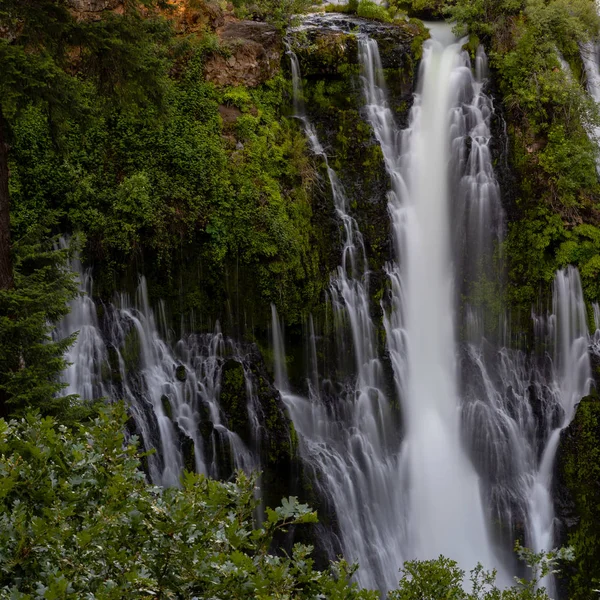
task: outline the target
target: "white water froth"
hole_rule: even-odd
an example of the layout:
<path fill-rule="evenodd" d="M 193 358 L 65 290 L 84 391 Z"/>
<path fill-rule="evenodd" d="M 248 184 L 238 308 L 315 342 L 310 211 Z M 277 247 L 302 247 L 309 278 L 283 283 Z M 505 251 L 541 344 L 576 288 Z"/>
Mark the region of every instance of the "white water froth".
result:
<path fill-rule="evenodd" d="M 592 305 L 593 311 L 594 323 L 595 327 L 595 331 L 591 339 L 591 344 L 592 352 L 598 356 L 600 356 L 600 304 L 595 303 Z"/>
<path fill-rule="evenodd" d="M 587 313 L 578 270 L 574 267 L 570 266 L 557 272 L 553 286 L 553 311 L 547 318 L 546 333 L 548 344 L 552 349 L 552 373 L 550 381 L 551 393 L 562 413 L 555 422 L 550 421 L 546 423 L 547 438 L 533 484 L 530 500 L 531 546 L 538 552 L 554 549 L 554 510 L 551 493 L 552 473 L 560 438 L 561 431 L 569 425 L 574 416 L 577 403 L 589 393 L 592 382 L 590 361 L 588 349 L 589 337 L 587 322 Z M 553 577 L 547 577 L 542 582 L 552 596 L 555 592 Z"/>
<path fill-rule="evenodd" d="M 153 482 L 169 486 L 178 485 L 186 453 L 193 455 L 193 467 L 196 472 L 218 477 L 220 473 L 217 457 L 226 448 L 232 463 L 231 468 L 251 472 L 259 467 L 257 459 L 236 433 L 228 429 L 219 402 L 222 370 L 226 355 L 243 364 L 249 401 L 247 409 L 255 430 L 259 428 L 256 397 L 242 350 L 224 338 L 218 327 L 214 334 L 184 336 L 172 347 L 165 341 L 169 336 L 166 330 L 161 334 L 149 302 L 145 278 L 141 276 L 134 303 L 125 295 L 120 295 L 113 304 L 104 306 L 103 325 L 99 324 L 97 307 L 92 297 L 93 286 L 90 271 L 84 271 L 79 261 L 75 259 L 70 266 L 79 276 L 81 294 L 70 303 L 71 313 L 58 325 L 56 335 L 61 338 L 78 332 L 77 340 L 66 356 L 69 365 L 63 374 L 68 394 L 77 394 L 85 401 L 104 397 L 109 400 L 125 400 L 145 450 L 154 448 L 158 451 L 148 457 L 148 470 Z M 202 439 L 201 430 L 204 422 L 210 422 L 208 439 Z M 164 307 L 161 303 L 160 312 L 165 324 Z"/>
<path fill-rule="evenodd" d="M 600 104 L 600 44 L 596 42 L 590 41 L 581 44 L 581 55 L 586 75 L 587 87 L 588 92 L 597 104 Z M 596 144 L 600 144 L 600 127 L 589 127 L 588 132 L 589 136 Z M 600 156 L 597 159 L 597 170 L 600 175 Z"/>

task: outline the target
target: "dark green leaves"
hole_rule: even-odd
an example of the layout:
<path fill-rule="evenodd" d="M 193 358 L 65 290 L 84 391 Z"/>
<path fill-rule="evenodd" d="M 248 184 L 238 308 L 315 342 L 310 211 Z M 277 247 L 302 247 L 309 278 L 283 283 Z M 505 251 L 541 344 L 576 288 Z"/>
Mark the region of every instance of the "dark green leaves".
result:
<path fill-rule="evenodd" d="M 223 483 L 188 473 L 183 476 L 181 489 L 162 490 L 148 485 L 140 471 L 135 447 L 124 443 L 122 431 L 126 418 L 122 406 L 103 408 L 94 423 L 71 430 L 34 415 L 10 423 L 0 420 L 0 598 L 96 598 L 100 599 L 145 598 L 283 598 L 310 599 L 317 598 L 374 599 L 377 595 L 361 591 L 347 581 L 352 572 L 341 563 L 334 572 L 314 570 L 309 547 L 296 545 L 291 556 L 276 556 L 267 552 L 275 532 L 288 526 L 315 520 L 314 513 L 291 497 L 270 513 L 267 528 L 253 530 L 254 481 L 240 474 L 235 482 Z"/>

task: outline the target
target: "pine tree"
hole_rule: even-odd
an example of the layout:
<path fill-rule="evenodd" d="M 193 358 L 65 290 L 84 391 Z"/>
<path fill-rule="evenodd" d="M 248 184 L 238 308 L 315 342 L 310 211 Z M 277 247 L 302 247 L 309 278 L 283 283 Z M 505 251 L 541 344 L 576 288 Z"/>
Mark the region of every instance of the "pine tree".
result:
<path fill-rule="evenodd" d="M 60 380 L 60 373 L 67 367 L 64 354 L 74 340 L 73 336 L 63 339 L 52 339 L 52 332 L 55 324 L 69 312 L 68 302 L 77 292 L 74 276 L 67 268 L 68 250 L 56 248 L 51 239 L 39 243 L 38 237 L 48 237 L 34 229 L 26 238 L 19 241 L 14 252 L 14 286 L 8 289 L 0 289 L 0 414 L 4 416 L 17 414 L 34 406 L 45 414 L 60 414 L 64 417 L 71 404 L 71 398 L 58 395 L 64 386 Z"/>

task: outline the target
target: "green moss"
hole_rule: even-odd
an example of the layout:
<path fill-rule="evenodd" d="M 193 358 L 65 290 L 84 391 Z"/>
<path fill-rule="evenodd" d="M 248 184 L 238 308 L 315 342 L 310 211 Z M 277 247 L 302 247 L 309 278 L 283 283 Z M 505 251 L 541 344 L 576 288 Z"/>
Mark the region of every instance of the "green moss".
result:
<path fill-rule="evenodd" d="M 141 354 L 141 347 L 139 335 L 137 330 L 133 326 L 125 337 L 123 345 L 120 351 L 127 371 L 132 372 L 138 370 L 140 366 Z"/>
<path fill-rule="evenodd" d="M 227 417 L 228 427 L 242 438 L 246 443 L 251 442 L 252 434 L 250 430 L 250 426 L 247 408 L 247 397 L 246 393 L 244 369 L 242 364 L 234 360 L 230 360 L 225 363 L 222 373 L 221 388 L 219 399 L 220 404 Z"/>
<path fill-rule="evenodd" d="M 600 564 L 600 400 L 597 395 L 584 398 L 579 405 L 575 418 L 568 430 L 568 437 L 561 442 L 567 447 L 561 448 L 562 462 L 561 467 L 567 485 L 575 501 L 579 523 L 569 535 L 569 543 L 575 549 L 575 565 L 570 577 L 569 596 L 572 600 L 587 600 L 593 596 L 593 591 L 600 583 L 600 574 L 597 569 Z"/>
<path fill-rule="evenodd" d="M 161 402 L 163 409 L 164 412 L 167 417 L 172 420 L 173 416 L 171 403 L 169 397 L 165 395 L 161 395 Z"/>
<path fill-rule="evenodd" d="M 424 26 L 423 22 L 417 19 L 411 19 L 410 22 L 414 36 L 411 45 L 411 53 L 415 64 L 422 58 L 423 50 L 423 45 L 426 40 L 430 38 L 429 30 Z"/>
<path fill-rule="evenodd" d="M 186 381 L 187 377 L 187 373 L 186 369 L 184 365 L 180 365 L 176 367 L 176 369 L 175 374 L 178 381 L 182 382 Z"/>

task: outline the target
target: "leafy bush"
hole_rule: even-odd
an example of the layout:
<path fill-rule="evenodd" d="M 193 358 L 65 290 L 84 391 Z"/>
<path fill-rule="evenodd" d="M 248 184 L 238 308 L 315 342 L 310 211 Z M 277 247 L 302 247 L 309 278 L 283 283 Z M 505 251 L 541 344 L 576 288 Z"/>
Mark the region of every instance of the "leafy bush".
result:
<path fill-rule="evenodd" d="M 103 600 L 129 598 L 314 598 L 323 593 L 327 598 L 376 599 L 376 595 L 358 590 L 349 580 L 352 571 L 343 563 L 334 564 L 331 571 L 315 571 L 308 546 L 296 545 L 291 555 L 274 556 L 268 551 L 274 534 L 295 525 L 316 521 L 316 515 L 291 497 L 275 510 L 267 509 L 266 519 L 260 529 L 253 529 L 252 515 L 256 507 L 253 482 L 240 474 L 235 482 L 223 483 L 192 474 L 183 475 L 180 489 L 163 489 L 146 484 L 135 445 L 125 443 L 123 432 L 126 416 L 122 406 L 104 407 L 91 424 L 77 426 L 74 431 L 33 414 L 19 421 L 0 422 L 0 598 L 22 599 L 29 598 L 61 599 L 92 597 Z"/>
<path fill-rule="evenodd" d="M 356 10 L 356 14 L 361 17 L 379 20 L 386 22 L 391 22 L 392 20 L 386 8 L 383 6 L 376 3 L 371 0 L 360 0 Z"/>
<path fill-rule="evenodd" d="M 296 543 L 291 554 L 273 555 L 270 550 L 274 535 L 291 527 L 316 521 L 316 514 L 293 498 L 285 499 L 277 509 L 267 509 L 264 521 L 258 529 L 252 524 L 255 510 L 254 481 L 239 473 L 236 482 L 220 482 L 190 473 L 183 474 L 180 488 L 163 489 L 146 483 L 134 439 L 126 443 L 123 432 L 127 417 L 122 405 L 103 406 L 94 421 L 69 428 L 33 413 L 17 421 L 0 420 L 0 597 L 6 600 L 92 598 L 102 600 L 147 598 L 284 599 L 377 600 L 380 593 L 359 589 L 350 579 L 354 569 L 339 561 L 323 571 L 315 570 L 310 547 Z M 480 566 L 472 572 L 472 592 L 464 592 L 463 574 L 454 562 L 443 558 L 433 561 L 405 563 L 399 588 L 390 594 L 390 600 L 437 600 L 444 597 L 459 600 L 548 600 L 544 591 L 535 589 L 541 575 L 555 563 L 554 559 L 528 554 L 529 561 L 537 566 L 531 581 L 520 580 L 513 588 L 500 591 L 494 584 L 494 574 L 485 573 Z"/>

